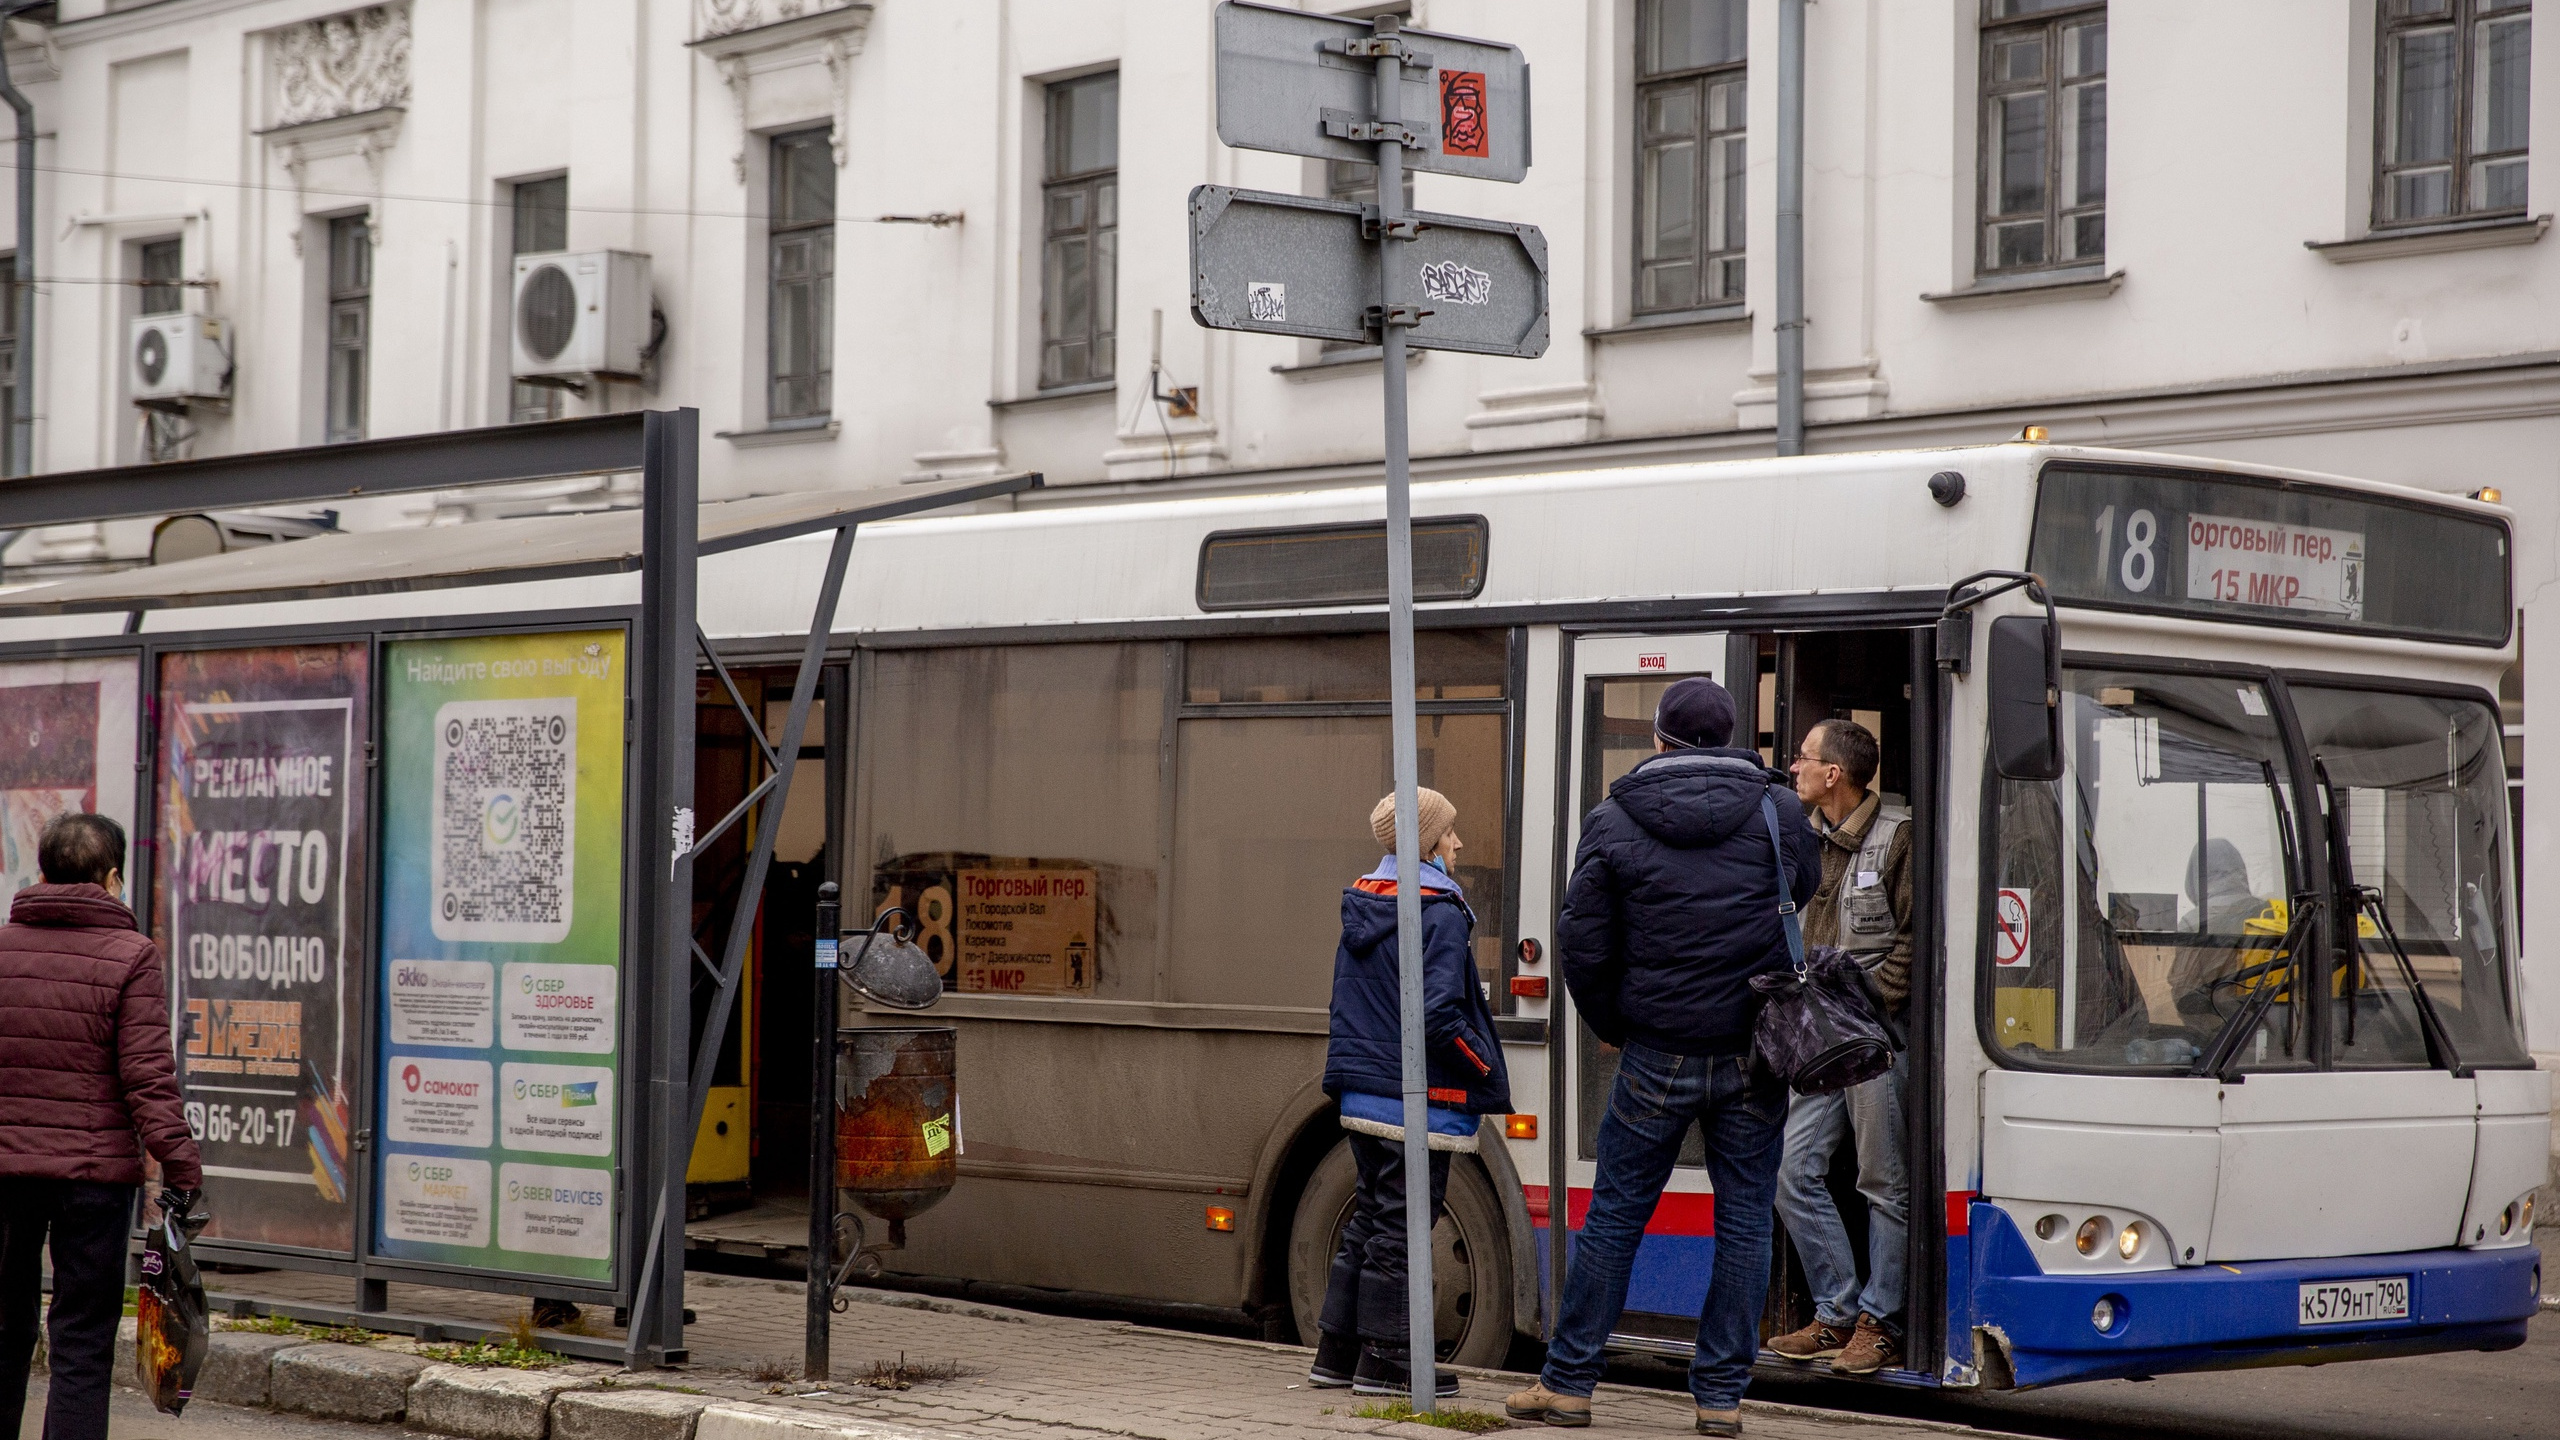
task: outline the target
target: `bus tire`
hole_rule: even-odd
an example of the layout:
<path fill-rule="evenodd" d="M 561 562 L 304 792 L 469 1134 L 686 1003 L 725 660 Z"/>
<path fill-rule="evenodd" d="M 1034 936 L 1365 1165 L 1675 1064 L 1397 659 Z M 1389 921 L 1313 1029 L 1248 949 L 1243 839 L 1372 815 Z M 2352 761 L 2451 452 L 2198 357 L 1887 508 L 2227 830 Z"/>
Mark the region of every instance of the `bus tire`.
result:
<path fill-rule="evenodd" d="M 1434 1279 L 1439 1300 L 1435 1334 L 1443 1363 L 1489 1368 L 1499 1367 L 1509 1354 L 1513 1325 L 1511 1261 L 1501 1205 L 1481 1164 L 1469 1155 L 1454 1156 L 1446 1194 L 1446 1212 L 1434 1231 Z M 1292 1220 L 1288 1251 L 1289 1295 L 1302 1344 L 1315 1345 L 1330 1266 L 1355 1193 L 1356 1167 L 1347 1140 L 1329 1151 L 1310 1174 Z"/>

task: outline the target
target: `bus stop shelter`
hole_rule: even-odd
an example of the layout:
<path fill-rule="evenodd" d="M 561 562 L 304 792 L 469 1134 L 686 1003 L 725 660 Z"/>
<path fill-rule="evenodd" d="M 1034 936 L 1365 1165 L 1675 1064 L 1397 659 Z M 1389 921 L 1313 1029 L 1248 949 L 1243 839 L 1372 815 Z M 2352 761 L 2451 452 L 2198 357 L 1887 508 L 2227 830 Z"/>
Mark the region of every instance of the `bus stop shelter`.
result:
<path fill-rule="evenodd" d="M 733 1010 L 776 826 L 758 826 L 727 936 L 714 954 L 693 933 L 691 859 L 762 803 L 781 813 L 803 739 L 858 526 L 1034 489 L 1038 475 L 699 501 L 695 411 L 644 412 L 28 478 L 0 484 L 0 526 L 9 529 L 464 489 L 637 471 L 641 508 L 315 537 L 153 567 L 68 578 L 0 591 L 0 706 L 30 707 L 55 774 L 27 794 L 130 812 L 134 909 L 168 950 L 181 1087 L 208 1164 L 207 1258 L 346 1275 L 354 1285 L 345 1316 L 400 1330 L 433 1321 L 385 1314 L 391 1279 L 627 1309 L 627 1343 L 547 1335 L 562 1350 L 644 1366 L 682 1361 L 685 1176 L 711 1070 Z M 697 559 L 822 533 L 833 537 L 784 720 L 772 734 L 747 705 L 695 620 Z M 697 680 L 706 670 L 740 712 L 771 773 L 724 817 L 693 815 Z M 424 591 L 636 574 L 637 596 L 565 611 L 440 602 Z M 111 751 L 134 745 L 129 785 Z"/>

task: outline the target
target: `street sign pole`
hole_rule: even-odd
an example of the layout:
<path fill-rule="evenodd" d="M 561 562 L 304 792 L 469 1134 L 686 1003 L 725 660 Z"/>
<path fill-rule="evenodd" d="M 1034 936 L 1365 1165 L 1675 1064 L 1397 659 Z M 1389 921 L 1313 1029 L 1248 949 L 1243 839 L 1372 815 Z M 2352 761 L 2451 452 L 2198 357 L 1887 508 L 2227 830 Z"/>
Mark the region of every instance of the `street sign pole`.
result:
<path fill-rule="evenodd" d="M 1400 116 L 1404 53 L 1398 16 L 1376 17 L 1377 190 L 1379 213 L 1385 476 L 1387 517 L 1392 756 L 1394 782 L 1407 1252 L 1410 1409 L 1430 1414 L 1436 1404 L 1436 1352 L 1427 1078 L 1418 824 L 1418 757 L 1405 329 L 1417 319 L 1401 300 L 1402 251 L 1415 231 L 1403 208 L 1403 131 Z"/>
<path fill-rule="evenodd" d="M 1411 347 L 1534 359 L 1548 341 L 1546 242 L 1535 226 L 1408 210 L 1402 194 L 1406 168 L 1509 183 L 1522 179 L 1529 161 L 1528 67 L 1517 46 L 1404 28 L 1393 15 L 1364 23 L 1243 0 L 1224 0 L 1218 7 L 1218 132 L 1229 145 L 1329 160 L 1375 159 L 1376 207 L 1203 185 L 1190 196 L 1193 317 L 1206 327 L 1357 343 L 1376 337 L 1382 360 L 1393 785 L 1407 1271 L 1409 1406 L 1419 1414 L 1435 1410 L 1437 1357 L 1418 805 L 1418 730 L 1406 360 Z"/>

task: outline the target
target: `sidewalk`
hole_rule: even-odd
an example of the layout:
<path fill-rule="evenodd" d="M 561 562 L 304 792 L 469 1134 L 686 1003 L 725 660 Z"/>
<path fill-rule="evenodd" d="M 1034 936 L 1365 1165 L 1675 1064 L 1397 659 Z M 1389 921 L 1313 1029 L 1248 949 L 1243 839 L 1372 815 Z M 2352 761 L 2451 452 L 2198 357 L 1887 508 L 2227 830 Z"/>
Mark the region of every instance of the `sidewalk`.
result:
<path fill-rule="evenodd" d="M 832 1328 L 833 1383 L 824 1387 L 799 1380 L 805 1291 L 793 1283 L 695 1273 L 687 1280 L 693 1365 L 646 1377 L 717 1401 L 743 1400 L 804 1414 L 826 1428 L 904 1440 L 1136 1437 L 1140 1440 L 1226 1440 L 1230 1437 L 1310 1437 L 1354 1433 L 1444 1437 L 1454 1432 L 1352 1417 L 1360 1402 L 1347 1391 L 1314 1391 L 1303 1381 L 1309 1352 L 1291 1347 L 1173 1332 L 1125 1323 L 1062 1318 L 880 1290 L 854 1289 Z M 1746 1420 L 1749 1434 L 1769 1440 L 1840 1440 L 1843 1424 L 1857 1426 L 1857 1440 L 1892 1440 L 1950 1433 L 1951 1427 L 1755 1403 Z M 1597 1425 L 1627 1434 L 1692 1435 L 1694 1411 L 1685 1395 L 1604 1386 L 1597 1402 Z M 525 1310 L 521 1298 L 395 1284 L 390 1309 L 501 1325 Z M 221 1293 L 320 1304 L 344 1303 L 349 1283 L 341 1278 L 270 1272 L 208 1276 L 209 1288 Z M 912 1366 L 957 1361 L 961 1376 L 885 1391 L 858 1383 L 865 1368 L 902 1357 Z M 1528 1378 L 1467 1371 L 1458 1405 L 1499 1414 L 1501 1397 Z"/>

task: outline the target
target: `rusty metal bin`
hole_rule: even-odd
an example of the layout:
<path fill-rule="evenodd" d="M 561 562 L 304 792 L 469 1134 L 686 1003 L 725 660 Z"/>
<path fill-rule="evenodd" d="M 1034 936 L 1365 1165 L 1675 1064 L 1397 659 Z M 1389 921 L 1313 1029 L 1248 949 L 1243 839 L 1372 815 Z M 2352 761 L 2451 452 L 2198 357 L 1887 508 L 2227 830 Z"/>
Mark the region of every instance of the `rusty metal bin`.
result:
<path fill-rule="evenodd" d="M 903 1241 L 903 1221 L 934 1206 L 954 1185 L 960 1140 L 956 1087 L 956 1028 L 945 1026 L 847 1028 L 838 1032 L 835 1120 L 835 1175 L 840 1211 L 853 1207 L 891 1223 L 892 1248 Z"/>

